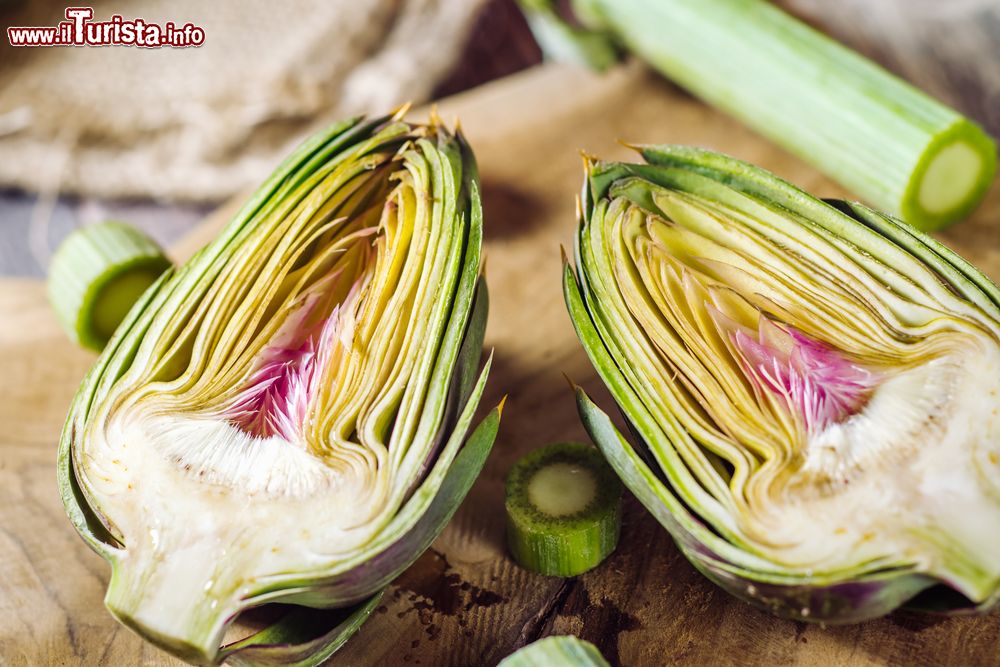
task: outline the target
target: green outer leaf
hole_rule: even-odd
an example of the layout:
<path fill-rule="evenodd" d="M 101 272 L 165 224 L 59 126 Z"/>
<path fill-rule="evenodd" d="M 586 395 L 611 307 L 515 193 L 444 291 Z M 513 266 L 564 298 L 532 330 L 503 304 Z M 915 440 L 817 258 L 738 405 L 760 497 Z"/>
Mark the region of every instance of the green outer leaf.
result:
<path fill-rule="evenodd" d="M 336 624 L 318 637 L 308 631 L 316 624 L 317 617 L 329 616 L 331 612 L 324 612 L 304 607 L 294 608 L 279 621 L 249 637 L 224 647 L 220 654 L 221 659 L 239 667 L 268 667 L 273 666 L 302 667 L 314 667 L 321 664 L 342 647 L 347 640 L 357 632 L 381 601 L 385 590 L 381 590 L 369 599 L 337 616 Z"/>
<path fill-rule="evenodd" d="M 891 216 L 882 213 L 860 203 L 833 200 L 829 203 L 884 236 L 936 270 L 946 282 L 965 298 L 975 303 L 988 312 L 1000 314 L 1000 288 L 970 263 L 932 237 Z"/>
<path fill-rule="evenodd" d="M 477 289 L 467 329 L 459 356 L 456 368 L 457 382 L 455 394 L 457 401 L 457 405 L 465 405 L 468 401 L 475 384 L 484 342 L 489 308 L 489 294 L 485 279 L 480 278 L 477 283 Z"/>
<path fill-rule="evenodd" d="M 551 636 L 536 641 L 523 647 L 500 662 L 498 667 L 610 667 L 595 645 L 571 635 L 565 636 Z"/>

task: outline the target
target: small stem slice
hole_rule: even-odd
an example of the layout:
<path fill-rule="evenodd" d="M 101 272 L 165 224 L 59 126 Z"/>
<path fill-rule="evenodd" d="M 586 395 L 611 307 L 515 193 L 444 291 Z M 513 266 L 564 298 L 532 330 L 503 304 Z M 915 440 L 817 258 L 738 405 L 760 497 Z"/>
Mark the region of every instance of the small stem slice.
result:
<path fill-rule="evenodd" d="M 556 576 L 575 576 L 596 567 L 615 549 L 619 538 L 621 515 L 621 484 L 598 450 L 583 443 L 558 443 L 537 450 L 520 459 L 508 474 L 506 486 L 507 538 L 511 554 L 522 567 L 542 574 Z"/>
<path fill-rule="evenodd" d="M 65 239 L 52 258 L 47 286 L 49 299 L 61 324 L 69 336 L 81 346 L 99 351 L 105 346 L 134 303 L 171 265 L 158 245 L 139 230 L 120 222 L 107 222 L 81 228 Z"/>
<path fill-rule="evenodd" d="M 544 638 L 523 647 L 500 662 L 498 667 L 608 667 L 608 663 L 594 645 L 589 642 L 581 640 L 574 636 L 555 636 Z"/>

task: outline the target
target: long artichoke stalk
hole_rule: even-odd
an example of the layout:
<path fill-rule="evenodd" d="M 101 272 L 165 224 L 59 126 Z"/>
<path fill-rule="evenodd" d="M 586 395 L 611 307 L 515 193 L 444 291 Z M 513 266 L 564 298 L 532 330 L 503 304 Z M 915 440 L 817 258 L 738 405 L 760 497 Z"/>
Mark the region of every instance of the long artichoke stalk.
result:
<path fill-rule="evenodd" d="M 922 230 L 934 230 L 966 218 L 984 198 L 997 170 L 996 143 L 970 120 L 868 60 L 785 13 L 768 0 L 574 0 L 566 4 L 549 0 L 519 0 L 540 43 L 550 57 L 581 60 L 602 68 L 609 63 L 614 45 L 622 45 L 695 95 L 736 118 L 814 166 L 872 204 L 897 215 Z M 554 9 L 559 4 L 570 5 L 587 29 L 567 26 Z"/>
<path fill-rule="evenodd" d="M 484 463 L 498 426 L 499 408 L 467 435 L 490 368 L 478 372 L 487 308 L 485 285 L 479 277 L 482 225 L 476 170 L 469 147 L 437 122 L 417 127 L 395 117 L 342 122 L 309 140 L 276 171 L 215 241 L 148 291 L 119 328 L 77 394 L 61 440 L 59 475 L 66 511 L 83 538 L 113 566 L 105 603 L 114 615 L 148 639 L 190 662 L 213 664 L 228 658 L 250 664 L 322 661 L 357 626 L 372 607 L 371 598 L 427 548 L 455 510 Z M 305 608 L 239 644 L 220 647 L 224 630 L 242 610 L 279 600 L 306 608 L 346 607 L 369 599 L 350 616 L 321 614 L 330 624 L 304 637 Z"/>
<path fill-rule="evenodd" d="M 789 617 L 846 623 L 884 614 L 926 590 L 914 603 L 937 607 L 992 608 L 1000 597 L 1000 293 L 985 276 L 939 243 L 888 216 L 856 203 L 820 201 L 754 166 L 692 147 L 639 147 L 646 164 L 589 162 L 584 189 L 575 266 L 566 265 L 564 280 L 567 303 L 579 337 L 638 438 L 635 446 L 620 435 L 606 415 L 580 390 L 577 400 L 585 425 L 630 489 L 661 521 L 696 567 L 730 592 Z"/>

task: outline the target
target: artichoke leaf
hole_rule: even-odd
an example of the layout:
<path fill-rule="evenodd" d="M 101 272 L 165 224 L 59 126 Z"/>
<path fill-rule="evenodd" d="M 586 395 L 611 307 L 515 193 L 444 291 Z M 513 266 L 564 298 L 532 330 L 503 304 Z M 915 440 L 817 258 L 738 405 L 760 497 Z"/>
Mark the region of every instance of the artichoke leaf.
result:
<path fill-rule="evenodd" d="M 380 591 L 369 599 L 354 607 L 334 612 L 326 611 L 322 612 L 304 607 L 293 607 L 277 622 L 244 639 L 225 646 L 220 653 L 220 657 L 230 664 L 240 667 L 311 667 L 321 664 L 340 648 L 363 624 L 382 600 L 384 591 Z M 332 627 L 326 627 L 332 621 Z M 320 634 L 316 635 L 318 626 Z"/>

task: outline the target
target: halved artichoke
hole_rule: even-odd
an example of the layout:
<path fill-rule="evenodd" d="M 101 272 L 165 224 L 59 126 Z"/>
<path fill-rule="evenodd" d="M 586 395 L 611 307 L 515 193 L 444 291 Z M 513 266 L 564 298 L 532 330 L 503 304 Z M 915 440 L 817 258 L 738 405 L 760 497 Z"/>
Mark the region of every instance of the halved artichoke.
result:
<path fill-rule="evenodd" d="M 436 122 L 420 127 L 394 118 L 343 121 L 307 141 L 263 185 L 213 243 L 150 288 L 130 312 L 84 382 L 72 406 L 61 441 L 58 475 L 66 511 L 82 537 L 113 566 L 105 603 L 117 618 L 160 647 L 194 663 L 313 664 L 328 656 L 369 613 L 380 590 L 424 551 L 450 518 L 484 464 L 499 425 L 498 407 L 466 438 L 490 368 L 478 371 L 487 311 L 487 293 L 479 273 L 483 222 L 474 159 L 466 143 Z M 296 604 L 278 623 L 243 641 L 220 648 L 226 628 L 242 610 L 273 602 Z M 321 610 L 363 603 L 343 615 Z"/>
<path fill-rule="evenodd" d="M 710 579 L 735 595 L 783 616 L 812 621 L 853 622 L 882 615 L 907 602 L 924 608 L 986 610 L 998 604 L 1000 584 L 1000 291 L 984 275 L 938 242 L 891 218 L 856 203 L 820 201 L 762 170 L 722 155 L 685 147 L 638 147 L 647 164 L 588 163 L 574 266 L 564 267 L 565 297 L 581 342 L 635 434 L 635 446 L 620 434 L 606 414 L 578 389 L 578 406 L 586 427 L 629 488 L 669 531 L 687 558 Z"/>

